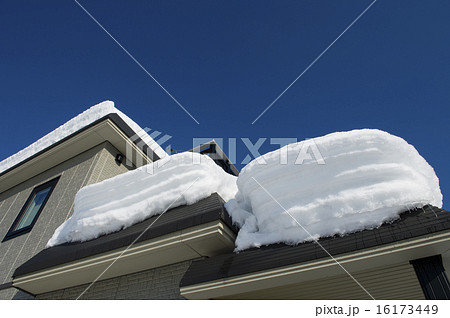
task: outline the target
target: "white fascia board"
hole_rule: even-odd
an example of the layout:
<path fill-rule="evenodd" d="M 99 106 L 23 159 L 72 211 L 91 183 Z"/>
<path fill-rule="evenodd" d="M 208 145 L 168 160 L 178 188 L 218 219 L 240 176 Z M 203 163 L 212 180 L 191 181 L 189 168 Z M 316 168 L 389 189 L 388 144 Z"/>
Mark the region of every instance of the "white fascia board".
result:
<path fill-rule="evenodd" d="M 109 142 L 119 151 L 124 154 L 127 150 L 131 151 L 131 162 L 133 164 L 140 163 L 140 165 L 152 162 L 145 152 L 134 144 L 115 123 L 109 119 L 105 119 L 98 123 L 53 146 L 49 149 L 25 161 L 13 169 L 4 174 L 0 174 L 0 193 L 1 193 L 21 183 L 86 151 L 104 142 Z"/>
<path fill-rule="evenodd" d="M 184 287 L 181 288 L 181 295 L 188 299 L 205 299 L 216 298 L 297 283 L 346 274 L 339 263 L 350 273 L 354 273 L 389 265 L 407 263 L 411 260 L 444 253 L 450 249 L 450 231 L 440 233 L 424 236 L 381 246 L 336 256 L 334 260 L 329 257 L 298 264 L 232 277 Z"/>
<path fill-rule="evenodd" d="M 136 123 L 114 106 L 114 102 L 110 101 L 105 101 L 90 108 L 67 122 L 22 150 L 0 162 L 0 175 L 7 170 L 19 165 L 23 162 L 68 137 L 74 134 L 98 120 L 110 114 L 117 114 L 143 142 L 147 146 L 160 158 L 162 158 L 168 155 L 147 133 Z"/>
<path fill-rule="evenodd" d="M 214 221 L 205 224 L 182 230 L 140 243 L 91 257 L 86 258 L 33 273 L 15 277 L 13 281 L 13 286 L 35 295 L 93 282 L 106 269 L 100 280 L 121 276 L 141 271 L 202 257 L 208 257 L 231 252 L 234 248 L 235 234 L 221 221 Z M 112 267 L 108 268 L 113 263 Z"/>

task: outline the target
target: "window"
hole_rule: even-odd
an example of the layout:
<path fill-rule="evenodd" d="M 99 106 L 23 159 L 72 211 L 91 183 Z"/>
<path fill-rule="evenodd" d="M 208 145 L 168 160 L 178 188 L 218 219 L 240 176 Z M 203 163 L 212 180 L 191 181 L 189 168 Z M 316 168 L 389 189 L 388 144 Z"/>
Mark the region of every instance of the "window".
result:
<path fill-rule="evenodd" d="M 18 236 L 26 233 L 30 232 L 38 218 L 50 196 L 55 186 L 59 179 L 59 177 L 35 188 L 30 195 L 10 229 L 3 240 L 4 241 Z"/>

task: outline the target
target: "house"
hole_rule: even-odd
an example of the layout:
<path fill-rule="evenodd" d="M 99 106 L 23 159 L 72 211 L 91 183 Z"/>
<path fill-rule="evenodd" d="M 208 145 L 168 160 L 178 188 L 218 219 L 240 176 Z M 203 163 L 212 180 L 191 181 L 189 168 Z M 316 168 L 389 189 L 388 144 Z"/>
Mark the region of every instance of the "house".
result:
<path fill-rule="evenodd" d="M 41 252 L 57 227 L 70 217 L 73 212 L 75 194 L 84 186 L 102 181 L 149 163 L 156 161 L 167 154 L 160 146 L 129 118 L 115 108 L 113 102 L 103 102 L 73 119 L 29 147 L 0 163 L 0 299 L 29 299 L 34 297 L 29 291 L 13 287 L 12 277 L 17 268 Z M 231 171 L 238 172 L 219 148 L 217 152 L 209 151 L 217 145 L 212 142 L 197 151 L 210 153 L 217 164 Z"/>
<path fill-rule="evenodd" d="M 79 189 L 87 185 L 98 182 L 135 168 L 134 162 L 151 162 L 159 158 L 156 152 L 161 153 L 163 149 L 149 148 L 156 146 L 137 138 L 133 142 L 130 137 L 136 135 L 132 128 L 119 114 L 108 111 L 101 113 L 91 123 L 73 131 L 74 121 L 70 122 L 62 129 L 69 132 L 68 136 L 54 134 L 46 139 L 61 137 L 57 142 L 46 145 L 45 139 L 7 160 L 0 174 L 0 246 L 0 299 L 29 298 L 29 295 L 12 287 L 11 276 L 17 267 L 42 250 L 56 228 L 70 216 L 73 210 L 73 203 L 75 195 Z M 130 165 L 118 164 L 115 156 L 125 153 L 128 148 L 132 152 Z"/>
<path fill-rule="evenodd" d="M 235 240 L 239 229 L 233 223 L 224 207 L 224 201 L 217 192 L 193 204 L 175 207 L 160 215 L 151 217 L 124 229 L 82 242 L 69 242 L 43 249 L 57 227 L 72 214 L 75 194 L 84 186 L 107 179 L 164 157 L 164 152 L 149 137 L 135 138 L 138 128 L 125 116 L 111 107 L 97 113 L 89 125 L 72 129 L 73 125 L 66 126 L 70 134 L 62 134 L 60 140 L 16 161 L 0 174 L 0 235 L 3 239 L 0 245 L 0 299 L 372 299 L 450 299 L 450 288 L 446 273 L 450 266 L 450 212 L 431 206 L 404 211 L 398 220 L 375 229 L 361 231 L 343 236 L 336 236 L 296 245 L 273 244 L 259 248 L 250 248 L 235 254 Z M 214 141 L 192 150 L 208 155 L 229 174 L 238 173 Z"/>
<path fill-rule="evenodd" d="M 450 268 L 449 240 L 450 236 L 450 214 L 446 211 L 429 206 L 422 209 L 416 209 L 402 213 L 399 220 L 385 224 L 376 229 L 357 232 L 349 235 L 320 239 L 320 246 L 314 242 L 307 242 L 294 246 L 275 244 L 238 253 L 230 253 L 194 262 L 187 271 L 180 283 L 182 295 L 189 299 L 215 298 L 220 299 L 372 299 L 450 299 L 450 286 L 445 272 Z"/>

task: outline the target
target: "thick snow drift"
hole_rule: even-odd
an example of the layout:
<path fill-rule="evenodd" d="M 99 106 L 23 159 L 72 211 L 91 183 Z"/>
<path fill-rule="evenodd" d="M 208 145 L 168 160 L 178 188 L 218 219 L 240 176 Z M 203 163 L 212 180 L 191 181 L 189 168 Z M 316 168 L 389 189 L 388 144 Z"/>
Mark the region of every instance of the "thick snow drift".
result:
<path fill-rule="evenodd" d="M 118 114 L 130 127 L 149 147 L 153 151 L 161 158 L 167 156 L 167 153 L 137 124 L 127 116 L 117 109 L 112 101 L 105 101 L 92 107 L 75 117 L 37 141 L 24 149 L 0 162 L 0 173 L 1 173 L 29 158 L 39 152 L 47 148 L 101 118 L 109 114 L 114 113 Z"/>
<path fill-rule="evenodd" d="M 148 165 L 93 185 L 82 188 L 76 195 L 73 216 L 59 227 L 46 245 L 49 247 L 67 242 L 91 240 L 99 236 L 120 230 L 177 206 L 192 204 L 217 192 L 225 200 L 231 199 L 237 191 L 236 178 L 223 171 L 211 158 L 195 153 L 187 152 L 166 157 Z"/>
<path fill-rule="evenodd" d="M 264 155 L 248 164 L 241 172 L 237 182 L 239 190 L 235 198 L 226 203 L 226 207 L 232 218 L 241 227 L 236 242 L 237 250 L 280 242 L 295 244 L 305 241 L 338 234 L 341 235 L 365 229 L 375 228 L 398 217 L 399 213 L 415 207 L 421 207 L 427 204 L 442 207 L 442 196 L 439 186 L 439 181 L 433 169 L 419 154 L 415 148 L 402 139 L 382 131 L 366 129 L 347 132 L 340 132 L 286 146 L 278 150 Z"/>
<path fill-rule="evenodd" d="M 286 146 L 278 150 L 259 157 L 246 166 L 237 178 L 226 173 L 208 157 L 195 153 L 184 153 L 170 156 L 138 169 L 81 189 L 76 196 L 74 215 L 58 228 L 46 247 L 66 242 L 91 240 L 101 235 L 117 231 L 177 206 L 194 203 L 217 191 L 227 201 L 226 207 L 233 220 L 240 228 L 236 242 L 236 251 L 281 242 L 292 244 L 328 236 L 345 234 L 366 229 L 375 228 L 398 217 L 399 213 L 429 204 L 442 208 L 442 196 L 439 186 L 439 181 L 433 169 L 418 153 L 415 148 L 400 138 L 378 130 L 365 129 L 336 133 Z"/>

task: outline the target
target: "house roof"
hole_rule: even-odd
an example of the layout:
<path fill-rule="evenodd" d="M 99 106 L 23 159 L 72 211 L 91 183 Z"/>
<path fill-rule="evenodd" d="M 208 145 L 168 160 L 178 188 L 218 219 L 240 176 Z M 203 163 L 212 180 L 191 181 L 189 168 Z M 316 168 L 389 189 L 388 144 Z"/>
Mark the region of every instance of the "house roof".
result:
<path fill-rule="evenodd" d="M 228 278 L 306 262 L 330 256 L 315 242 L 307 242 L 294 246 L 275 244 L 259 248 L 255 248 L 238 253 L 231 253 L 193 262 L 180 283 L 180 287 L 184 287 Z M 369 248 L 413 238 L 450 229 L 450 212 L 434 207 L 429 206 L 422 208 L 402 213 L 399 219 L 391 223 L 384 224 L 376 229 L 362 231 L 344 236 L 338 236 L 320 239 L 320 244 L 333 256 Z"/>
<path fill-rule="evenodd" d="M 127 137 L 131 137 L 135 135 L 135 133 L 129 126 L 118 114 L 114 113 L 110 113 L 87 125 L 66 137 L 65 137 L 58 141 L 45 148 L 30 156 L 22 160 L 16 164 L 0 172 L 0 176 L 6 174 L 10 171 L 27 162 L 39 156 L 43 153 L 51 149 L 56 147 L 69 139 L 82 132 L 85 131 L 103 121 L 109 119 L 119 127 L 127 136 Z M 143 151 L 145 151 L 145 153 L 150 155 L 152 161 L 160 160 L 159 156 L 150 149 L 147 144 L 143 143 L 141 139 L 137 138 L 136 140 L 132 140 L 135 144 L 141 146 Z"/>
<path fill-rule="evenodd" d="M 239 175 L 239 171 L 230 160 L 226 155 L 218 144 L 217 144 L 215 140 L 210 141 L 202 144 L 190 150 L 189 151 L 207 155 L 216 162 L 216 164 L 220 166 L 226 172 L 232 175 L 237 176 Z"/>
<path fill-rule="evenodd" d="M 17 161 L 14 156 L 4 160 L 2 163 L 6 163 L 0 170 L 0 193 L 9 189 L 33 177 L 106 141 L 110 143 L 121 153 L 127 156 L 133 165 L 140 166 L 160 159 L 159 155 L 155 153 L 149 144 L 148 140 L 144 141 L 137 136 L 134 129 L 117 113 L 110 113 L 87 125 L 43 148 L 39 147 L 23 156 L 20 161 L 7 168 L 13 161 Z M 15 159 L 9 163 L 10 158 Z M 143 135 L 143 139 L 148 139 Z"/>
<path fill-rule="evenodd" d="M 85 258 L 128 246 L 132 243 L 138 243 L 164 235 L 210 222 L 219 220 L 223 222 L 235 231 L 230 218 L 224 208 L 224 201 L 216 192 L 210 196 L 192 205 L 176 207 L 159 216 L 155 216 L 117 232 L 102 236 L 91 241 L 71 243 L 67 243 L 45 249 L 16 269 L 13 275 L 15 277 L 31 273 Z M 152 226 L 152 223 L 159 217 L 159 219 Z M 140 238 L 134 242 L 138 236 Z M 145 231 L 150 226 L 152 227 Z"/>
<path fill-rule="evenodd" d="M 146 148 L 146 153 L 153 157 L 152 162 L 167 154 L 141 127 L 139 127 L 134 121 L 114 107 L 114 103 L 110 101 L 105 101 L 90 108 L 49 133 L 24 149 L 0 162 L 0 176 L 12 170 L 26 162 L 55 147 L 83 131 L 84 131 L 109 117 L 128 137 L 136 136 L 146 139 L 132 140 L 141 147 Z"/>

